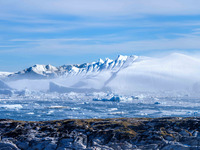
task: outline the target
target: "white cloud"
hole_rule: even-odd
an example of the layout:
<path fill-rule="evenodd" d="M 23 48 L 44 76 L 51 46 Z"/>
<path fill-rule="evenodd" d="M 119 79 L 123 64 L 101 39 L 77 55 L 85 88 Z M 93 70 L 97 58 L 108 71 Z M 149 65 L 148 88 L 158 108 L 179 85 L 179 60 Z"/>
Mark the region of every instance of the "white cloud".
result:
<path fill-rule="evenodd" d="M 86 29 L 92 27 L 117 27 L 123 27 L 132 28 L 137 27 L 145 28 L 150 31 L 149 27 L 168 27 L 191 26 L 200 26 L 200 21 L 185 21 L 183 20 L 179 22 L 174 20 L 168 21 L 164 21 L 154 20 L 150 21 L 145 19 L 131 20 L 130 17 L 142 17 L 150 15 L 200 15 L 200 0 L 121 0 L 46 0 L 38 1 L 40 0 L 0 0 L 0 18 L 5 20 L 18 21 L 21 23 L 17 24 L 8 24 L 4 23 L 0 25 L 1 31 L 9 31 L 13 33 L 16 32 L 30 32 L 30 38 L 32 37 L 31 32 L 50 33 L 54 32 L 59 33 L 69 30 Z M 76 35 L 71 35 L 72 39 L 61 39 L 63 36 L 58 39 L 39 39 L 39 36 L 37 40 L 25 39 L 21 34 L 11 41 L 10 42 L 15 42 L 20 41 L 25 42 L 21 45 L 17 45 L 9 50 L 25 53 L 49 53 L 63 55 L 61 54 L 96 53 L 131 52 L 156 50 L 179 49 L 200 49 L 200 42 L 199 31 L 194 31 L 193 35 L 180 35 L 175 39 L 164 39 L 164 38 L 152 40 L 144 40 L 148 38 L 144 37 L 143 40 L 137 41 L 133 41 L 132 38 L 124 38 L 130 41 L 121 42 L 125 40 L 118 40 L 114 41 L 114 39 L 119 39 L 121 34 L 117 32 L 115 33 L 116 37 L 106 38 L 106 32 L 101 34 L 95 33 L 95 35 L 89 38 L 85 37 L 82 39 L 78 39 Z M 64 15 L 72 15 L 78 17 L 72 17 L 72 20 L 68 19 L 64 19 Z M 128 29 L 126 31 L 122 31 L 125 36 L 129 36 Z M 69 43 L 76 40 L 77 44 Z M 83 39 L 89 42 L 81 43 Z M 80 19 L 80 17 L 86 17 L 86 19 Z M 60 19 L 55 16 L 61 15 Z M 96 36 L 102 36 L 101 39 Z M 51 33 L 50 37 L 54 37 Z M 6 44 L 9 43 L 5 35 L 7 41 Z M 166 32 L 165 35 L 161 36 L 165 38 Z M 96 40 L 96 42 L 90 42 Z"/>
<path fill-rule="evenodd" d="M 85 41 L 90 40 L 92 39 L 84 38 L 64 38 L 60 39 L 12 39 L 8 41 L 19 42 L 38 42 L 45 41 L 50 42 L 57 41 L 61 42 L 74 41 Z"/>
<path fill-rule="evenodd" d="M 89 16 L 96 17 L 101 16 L 105 17 L 122 16 L 136 17 L 146 15 L 195 15 L 200 14 L 200 10 L 199 8 L 200 4 L 200 0 L 72 0 L 41 0 L 43 1 L 35 0 L 11 0 L 7 1 L 3 0 L 0 0 L 0 14 L 19 14 L 23 15 L 27 14 L 28 15 L 33 14 L 31 15 L 40 14 L 38 15 L 45 14 L 50 14 L 54 15 L 59 14 L 69 15 L 82 16 Z"/>
<path fill-rule="evenodd" d="M 15 42 L 18 41 L 27 41 L 27 43 L 25 43 L 17 48 L 12 48 L 11 47 L 10 52 L 28 54 L 43 54 L 64 55 L 71 55 L 92 54 L 90 53 L 97 54 L 102 54 L 119 53 L 117 54 L 124 53 L 134 53 L 132 54 L 142 51 L 142 52 L 155 51 L 153 52 L 159 51 L 182 50 L 182 51 L 189 50 L 200 50 L 200 36 L 192 36 L 188 35 L 180 38 L 172 39 L 164 39 L 146 40 L 136 41 L 122 42 L 107 44 L 101 44 L 103 43 L 96 44 L 92 44 L 89 42 L 96 39 L 89 39 L 85 38 L 81 39 L 42 39 L 38 40 L 24 39 L 16 39 L 10 40 Z M 81 41 L 88 41 L 85 43 L 78 43 Z M 76 44 L 69 43 L 75 41 L 76 41 Z"/>

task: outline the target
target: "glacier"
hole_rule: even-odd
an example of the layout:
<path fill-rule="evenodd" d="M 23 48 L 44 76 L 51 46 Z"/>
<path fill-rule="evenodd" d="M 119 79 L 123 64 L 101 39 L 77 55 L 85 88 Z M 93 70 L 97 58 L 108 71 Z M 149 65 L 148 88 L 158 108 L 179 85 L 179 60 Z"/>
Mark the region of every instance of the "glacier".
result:
<path fill-rule="evenodd" d="M 96 62 L 70 65 L 65 65 L 57 67 L 50 65 L 40 65 L 38 64 L 18 72 L 0 72 L 0 117 L 21 120 L 47 120 L 73 118 L 98 118 L 133 117 L 152 117 L 175 116 L 196 116 L 200 114 L 199 108 L 200 100 L 200 58 L 178 53 L 173 53 L 162 57 L 128 56 L 119 55 L 115 60 L 107 58 L 104 60 L 100 59 Z"/>

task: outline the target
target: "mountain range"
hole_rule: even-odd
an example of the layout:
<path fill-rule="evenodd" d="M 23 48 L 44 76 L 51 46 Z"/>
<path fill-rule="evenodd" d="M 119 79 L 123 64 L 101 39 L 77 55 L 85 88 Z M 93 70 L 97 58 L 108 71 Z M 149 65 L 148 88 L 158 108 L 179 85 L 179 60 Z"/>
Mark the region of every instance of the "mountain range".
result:
<path fill-rule="evenodd" d="M 200 91 L 200 59 L 195 57 L 177 53 L 175 53 L 158 58 L 152 57 L 134 56 L 136 55 L 128 56 L 124 56 L 120 55 L 114 60 L 107 58 L 104 60 L 100 59 L 96 62 L 79 64 L 69 65 L 65 65 L 57 67 L 50 65 L 36 65 L 15 73 L 0 73 L 3 82 L 4 82 L 10 87 L 14 89 L 20 90 L 24 89 L 44 91 L 63 92 L 68 91 L 66 92 L 75 91 L 81 92 L 98 91 L 110 91 L 118 93 L 127 93 L 129 94 L 140 91 L 142 92 L 171 91 L 193 91 L 197 92 Z"/>
<path fill-rule="evenodd" d="M 112 60 L 108 58 L 104 61 L 101 59 L 100 59 L 96 62 L 79 64 L 69 65 L 65 65 L 57 67 L 50 65 L 41 65 L 37 64 L 31 67 L 25 69 L 21 71 L 8 75 L 9 78 L 21 79 L 24 78 L 32 79 L 43 78 L 55 78 L 61 76 L 80 75 L 84 75 L 92 73 L 98 73 L 102 71 L 109 70 L 116 71 L 120 69 L 128 59 L 129 61 L 131 60 L 133 61 L 137 59 L 139 57 L 135 56 L 124 56 L 120 55 L 114 60 Z"/>

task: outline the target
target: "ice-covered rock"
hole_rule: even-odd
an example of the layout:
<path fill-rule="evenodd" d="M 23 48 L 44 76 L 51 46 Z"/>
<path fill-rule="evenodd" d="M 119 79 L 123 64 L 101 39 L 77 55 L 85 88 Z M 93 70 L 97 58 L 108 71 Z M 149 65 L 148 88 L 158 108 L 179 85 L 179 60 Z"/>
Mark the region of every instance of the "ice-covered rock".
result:
<path fill-rule="evenodd" d="M 109 98 L 94 98 L 93 101 L 107 101 L 116 102 L 120 102 L 120 97 L 118 96 L 114 96 L 108 99 Z"/>

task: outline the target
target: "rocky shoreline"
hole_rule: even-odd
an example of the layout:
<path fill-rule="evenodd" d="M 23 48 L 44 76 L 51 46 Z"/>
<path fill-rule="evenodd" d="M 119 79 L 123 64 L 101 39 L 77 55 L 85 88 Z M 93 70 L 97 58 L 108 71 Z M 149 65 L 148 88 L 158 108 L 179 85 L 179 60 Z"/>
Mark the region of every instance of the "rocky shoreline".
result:
<path fill-rule="evenodd" d="M 176 149 L 184 150 L 191 149 L 200 149 L 200 118 L 192 118 L 171 117 L 167 118 L 124 118 L 102 119 L 72 119 L 49 121 L 36 122 L 20 121 L 5 119 L 0 119 L 0 150 L 16 150 L 20 149 L 25 150 L 66 150 L 75 149 L 79 150 L 83 149 L 92 150 L 118 150 L 123 149 L 127 150 L 138 149 L 161 149 L 165 150 Z"/>

